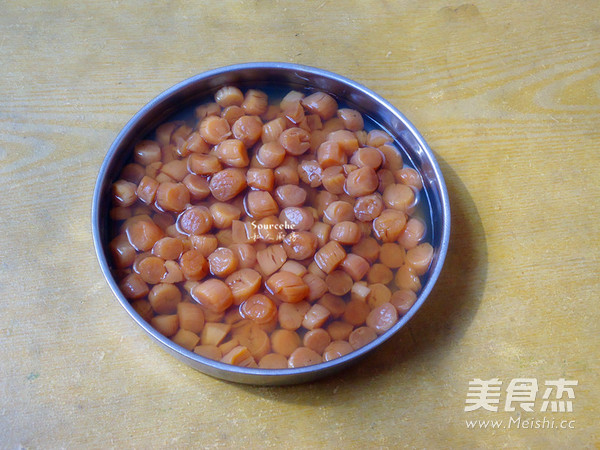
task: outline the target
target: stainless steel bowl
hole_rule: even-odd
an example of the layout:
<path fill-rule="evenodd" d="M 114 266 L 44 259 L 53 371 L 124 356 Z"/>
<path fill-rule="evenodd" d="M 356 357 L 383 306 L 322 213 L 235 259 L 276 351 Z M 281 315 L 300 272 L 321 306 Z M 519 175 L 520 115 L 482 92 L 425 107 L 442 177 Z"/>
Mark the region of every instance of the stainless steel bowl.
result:
<path fill-rule="evenodd" d="M 429 295 L 441 271 L 448 247 L 450 231 L 450 205 L 443 176 L 431 150 L 414 126 L 393 106 L 374 92 L 355 82 L 339 75 L 316 68 L 286 63 L 250 63 L 224 67 L 197 75 L 178 84 L 159 95 L 140 110 L 126 125 L 112 144 L 100 169 L 93 198 L 92 215 L 93 238 L 100 266 L 109 285 L 122 306 L 140 327 L 167 351 L 180 360 L 200 371 L 215 377 L 236 382 L 260 385 L 281 385 L 305 382 L 334 373 L 346 367 L 377 347 L 396 333 L 408 322 Z M 328 92 L 346 104 L 361 111 L 380 125 L 394 137 L 398 145 L 421 173 L 431 216 L 430 241 L 435 250 L 431 268 L 422 280 L 423 286 L 416 303 L 404 317 L 389 331 L 361 349 L 335 360 L 303 368 L 272 370 L 246 368 L 229 365 L 202 357 L 179 346 L 152 328 L 131 306 L 122 294 L 111 272 L 108 248 L 109 234 L 108 216 L 111 186 L 131 153 L 134 144 L 157 126 L 179 111 L 188 107 L 213 94 L 220 86 L 233 84 L 243 88 L 271 85 L 297 89 L 312 88 Z"/>

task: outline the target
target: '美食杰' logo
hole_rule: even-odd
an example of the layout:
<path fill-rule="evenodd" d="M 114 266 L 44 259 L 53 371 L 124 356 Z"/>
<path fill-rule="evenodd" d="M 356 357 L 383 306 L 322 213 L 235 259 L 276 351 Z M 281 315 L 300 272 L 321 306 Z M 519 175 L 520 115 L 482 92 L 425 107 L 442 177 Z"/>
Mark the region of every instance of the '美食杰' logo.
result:
<path fill-rule="evenodd" d="M 490 411 L 497 411 L 500 400 L 502 381 L 497 378 L 486 380 L 475 378 L 469 382 L 469 387 L 464 411 L 468 412 L 483 409 Z M 575 397 L 573 387 L 578 385 L 578 381 L 561 378 L 556 380 L 549 380 L 544 383 L 546 387 L 543 392 L 541 406 L 539 411 L 544 412 L 548 411 L 555 412 L 573 412 L 573 406 L 572 401 Z M 537 394 L 540 389 L 536 378 L 514 378 L 508 384 L 505 391 L 504 411 L 510 412 L 515 411 L 515 405 L 528 412 L 534 411 Z"/>
<path fill-rule="evenodd" d="M 529 413 L 573 413 L 574 388 L 578 385 L 578 380 L 568 380 L 561 378 L 554 380 L 547 380 L 541 385 L 536 378 L 514 378 L 507 383 L 506 388 L 502 390 L 503 382 L 497 378 L 485 380 L 474 378 L 469 383 L 464 410 L 466 412 L 480 411 L 484 410 L 494 412 L 502 411 L 515 413 L 506 420 L 502 419 L 484 419 L 464 420 L 468 429 L 508 429 L 512 428 L 535 429 L 575 429 L 575 421 L 569 416 L 556 418 L 555 416 L 531 417 L 526 417 L 521 411 Z"/>

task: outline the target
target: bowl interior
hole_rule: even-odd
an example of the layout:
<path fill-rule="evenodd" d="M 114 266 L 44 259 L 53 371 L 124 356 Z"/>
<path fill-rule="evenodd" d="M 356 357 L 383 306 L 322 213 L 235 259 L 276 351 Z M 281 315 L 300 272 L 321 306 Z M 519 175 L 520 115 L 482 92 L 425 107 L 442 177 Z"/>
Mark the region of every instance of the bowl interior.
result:
<path fill-rule="evenodd" d="M 449 201 L 443 177 L 432 152 L 418 132 L 407 119 L 388 102 L 363 86 L 338 75 L 310 67 L 279 63 L 258 63 L 225 67 L 198 75 L 182 82 L 161 94 L 139 111 L 122 130 L 113 143 L 100 170 L 93 201 L 93 228 L 95 245 L 101 267 L 111 288 L 123 306 L 137 323 L 168 351 L 179 359 L 207 374 L 232 381 L 254 384 L 287 384 L 307 381 L 336 371 L 368 352 L 393 335 L 411 318 L 427 297 L 440 273 L 448 246 L 450 223 Z M 130 159 L 133 146 L 162 123 L 209 99 L 224 85 L 235 85 L 241 89 L 256 88 L 276 92 L 293 89 L 300 90 L 320 90 L 330 93 L 343 105 L 359 110 L 370 121 L 388 132 L 401 150 L 403 159 L 420 172 L 424 186 L 420 201 L 425 203 L 423 210 L 428 228 L 426 239 L 434 248 L 434 257 L 429 271 L 422 279 L 422 289 L 414 306 L 392 329 L 364 347 L 338 359 L 305 368 L 273 370 L 244 368 L 225 364 L 204 358 L 180 347 L 159 333 L 140 317 L 121 293 L 111 273 L 108 246 L 111 230 L 108 216 L 111 186 L 122 168 Z"/>

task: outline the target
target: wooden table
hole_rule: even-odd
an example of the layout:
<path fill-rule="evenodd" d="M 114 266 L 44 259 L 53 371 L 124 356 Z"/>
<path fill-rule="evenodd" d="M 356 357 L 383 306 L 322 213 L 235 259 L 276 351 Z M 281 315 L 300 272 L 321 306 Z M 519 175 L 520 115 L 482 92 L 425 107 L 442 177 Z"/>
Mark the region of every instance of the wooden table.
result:
<path fill-rule="evenodd" d="M 18 1 L 4 1 L 0 21 L 0 211 L 0 293 L 0 448 L 158 447 L 445 448 L 599 448 L 599 315 L 600 45 L 600 4 L 596 1 L 430 1 L 276 1 L 168 2 Z M 406 328 L 360 364 L 338 376 L 301 386 L 262 388 L 225 383 L 192 370 L 160 350 L 125 313 L 108 288 L 97 263 L 91 239 L 90 207 L 97 171 L 113 139 L 130 117 L 159 92 L 194 74 L 230 63 L 275 60 L 318 66 L 352 78 L 386 97 L 409 117 L 438 155 L 451 196 L 453 223 L 452 242 L 445 269 L 433 294 Z M 502 382 L 498 411 L 465 411 L 469 381 L 496 379 Z M 571 412 L 541 411 L 547 380 L 577 380 Z M 521 402 L 505 402 L 520 377 L 539 383 L 533 412 L 523 411 Z M 466 421 L 502 420 L 501 428 L 470 427 Z"/>

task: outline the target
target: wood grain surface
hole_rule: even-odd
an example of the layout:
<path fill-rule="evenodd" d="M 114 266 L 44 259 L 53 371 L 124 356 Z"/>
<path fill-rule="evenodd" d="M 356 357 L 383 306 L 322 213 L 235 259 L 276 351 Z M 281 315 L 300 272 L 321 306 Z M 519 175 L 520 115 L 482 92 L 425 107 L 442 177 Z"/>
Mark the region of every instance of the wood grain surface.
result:
<path fill-rule="evenodd" d="M 5 0 L 0 20 L 0 448 L 403 448 L 600 448 L 599 344 L 600 52 L 599 1 L 389 1 L 239 1 L 189 2 Z M 113 139 L 131 116 L 158 93 L 189 76 L 224 65 L 249 61 L 285 61 L 317 66 L 353 79 L 386 97 L 414 123 L 436 153 L 448 185 L 452 206 L 453 231 L 447 264 L 435 290 L 409 326 L 361 362 L 344 373 L 314 383 L 292 387 L 260 388 L 221 382 L 188 368 L 157 348 L 122 310 L 101 274 L 93 249 L 90 219 L 92 193 L 98 169 Z M 476 378 L 503 381 L 499 411 L 464 411 L 470 381 Z M 545 380 L 577 380 L 572 412 L 540 412 Z M 504 410 L 507 385 L 516 378 L 535 378 L 540 386 L 534 412 Z M 517 419 L 569 421 L 573 429 L 525 429 L 508 423 Z M 502 420 L 505 427 L 468 429 L 466 420 Z"/>

